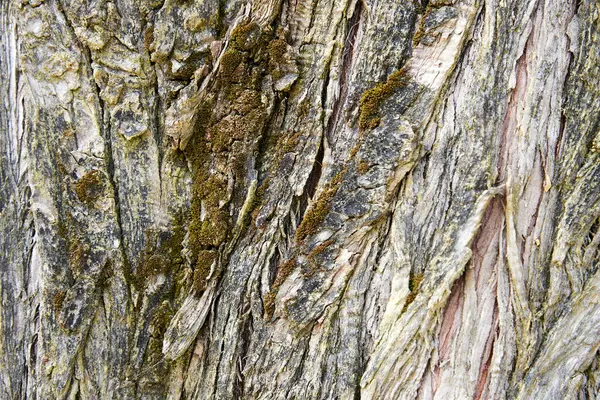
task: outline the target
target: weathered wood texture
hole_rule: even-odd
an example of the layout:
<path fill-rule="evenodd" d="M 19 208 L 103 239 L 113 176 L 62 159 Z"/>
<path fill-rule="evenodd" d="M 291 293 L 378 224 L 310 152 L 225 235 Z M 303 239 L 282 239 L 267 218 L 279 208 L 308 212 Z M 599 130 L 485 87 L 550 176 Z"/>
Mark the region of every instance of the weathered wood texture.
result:
<path fill-rule="evenodd" d="M 0 269 L 0 399 L 292 399 L 334 398 L 347 399 L 596 399 L 600 390 L 600 272 L 598 268 L 600 194 L 600 3 L 596 0 L 298 0 L 3 0 L 0 4 Z"/>

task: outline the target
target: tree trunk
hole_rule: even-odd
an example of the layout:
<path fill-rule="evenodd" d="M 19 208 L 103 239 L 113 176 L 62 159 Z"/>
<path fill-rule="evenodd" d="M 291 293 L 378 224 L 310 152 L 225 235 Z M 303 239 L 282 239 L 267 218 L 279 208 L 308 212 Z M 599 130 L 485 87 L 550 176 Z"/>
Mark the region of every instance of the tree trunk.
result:
<path fill-rule="evenodd" d="M 0 5 L 0 145 L 2 152 L 0 178 L 0 399 L 359 399 L 594 399 L 600 392 L 600 279 L 599 263 L 600 169 L 600 2 L 596 0 L 369 0 L 4 0 Z"/>

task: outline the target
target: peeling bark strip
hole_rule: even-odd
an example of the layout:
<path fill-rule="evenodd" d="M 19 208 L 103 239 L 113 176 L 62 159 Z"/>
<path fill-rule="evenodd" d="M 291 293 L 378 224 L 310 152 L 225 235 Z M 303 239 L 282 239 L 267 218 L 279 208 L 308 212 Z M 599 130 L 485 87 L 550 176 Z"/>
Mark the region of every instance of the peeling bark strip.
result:
<path fill-rule="evenodd" d="M 254 0 L 152 1 L 25 0 L 0 3 L 0 356 L 0 399 L 314 399 L 578 399 L 600 397 L 600 269 L 600 89 L 600 3 L 556 0 L 304 1 Z"/>

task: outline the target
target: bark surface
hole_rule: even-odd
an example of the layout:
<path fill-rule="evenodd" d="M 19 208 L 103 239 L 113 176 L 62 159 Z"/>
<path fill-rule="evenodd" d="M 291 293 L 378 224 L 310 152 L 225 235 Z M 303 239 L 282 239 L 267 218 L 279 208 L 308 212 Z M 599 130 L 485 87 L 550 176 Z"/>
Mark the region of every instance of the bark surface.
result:
<path fill-rule="evenodd" d="M 600 254 L 600 3 L 596 0 L 299 0 L 7 0 L 0 2 L 0 398 L 5 399 L 573 399 L 596 398 L 600 391 Z"/>

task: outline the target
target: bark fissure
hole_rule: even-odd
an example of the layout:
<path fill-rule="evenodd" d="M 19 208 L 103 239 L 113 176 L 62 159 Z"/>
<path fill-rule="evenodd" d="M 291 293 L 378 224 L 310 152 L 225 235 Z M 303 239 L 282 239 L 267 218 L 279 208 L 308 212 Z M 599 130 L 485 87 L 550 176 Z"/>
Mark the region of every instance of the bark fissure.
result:
<path fill-rule="evenodd" d="M 348 89 L 348 82 L 354 57 L 354 51 L 356 44 L 357 35 L 361 25 L 362 4 L 359 0 L 355 4 L 352 16 L 349 18 L 346 29 L 347 34 L 343 44 L 342 57 L 342 63 L 340 69 L 339 92 L 334 102 L 331 115 L 327 120 L 325 137 L 330 144 L 333 140 L 332 135 L 337 125 L 341 122 L 339 115 L 341 106 L 346 104 Z M 329 83 L 329 74 L 324 84 L 324 91 Z"/>

